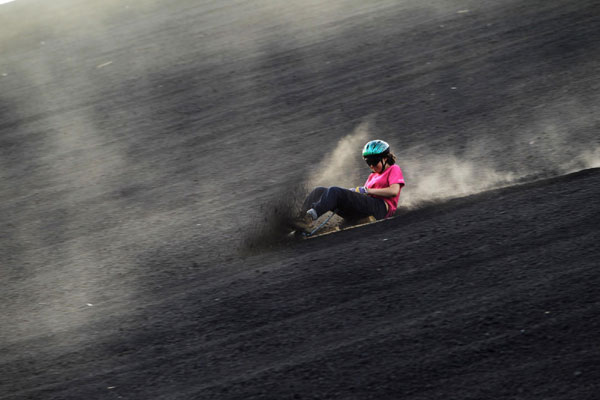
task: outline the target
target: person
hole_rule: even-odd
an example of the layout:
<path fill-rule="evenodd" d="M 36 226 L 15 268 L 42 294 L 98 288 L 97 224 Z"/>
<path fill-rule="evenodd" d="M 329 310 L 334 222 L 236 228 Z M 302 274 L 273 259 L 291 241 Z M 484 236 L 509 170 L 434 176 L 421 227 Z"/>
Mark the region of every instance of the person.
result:
<path fill-rule="evenodd" d="M 372 171 L 363 186 L 348 189 L 335 186 L 329 187 L 316 187 L 307 197 L 303 205 L 300 217 L 292 222 L 292 228 L 305 232 L 311 232 L 313 224 L 319 217 L 329 211 L 333 211 L 350 223 L 371 216 L 378 220 L 392 216 L 396 211 L 401 190 L 405 183 L 401 169 L 396 163 L 396 157 L 391 153 L 389 144 L 382 140 L 371 140 L 363 147 L 362 156 Z"/>

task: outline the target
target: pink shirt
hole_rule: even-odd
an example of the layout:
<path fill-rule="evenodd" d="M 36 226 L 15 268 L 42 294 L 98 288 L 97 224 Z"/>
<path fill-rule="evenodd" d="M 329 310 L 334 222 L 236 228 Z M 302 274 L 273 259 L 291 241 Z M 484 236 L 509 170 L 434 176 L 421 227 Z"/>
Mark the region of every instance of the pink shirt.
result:
<path fill-rule="evenodd" d="M 382 188 L 386 188 L 394 184 L 400 184 L 400 190 L 395 197 L 385 197 L 374 195 L 370 196 L 384 200 L 388 205 L 388 211 L 386 218 L 392 216 L 396 211 L 401 189 L 405 184 L 402 172 L 399 166 L 394 164 L 386 169 L 383 173 L 371 173 L 367 179 L 364 186 L 368 188 L 374 188 L 378 189 Z"/>

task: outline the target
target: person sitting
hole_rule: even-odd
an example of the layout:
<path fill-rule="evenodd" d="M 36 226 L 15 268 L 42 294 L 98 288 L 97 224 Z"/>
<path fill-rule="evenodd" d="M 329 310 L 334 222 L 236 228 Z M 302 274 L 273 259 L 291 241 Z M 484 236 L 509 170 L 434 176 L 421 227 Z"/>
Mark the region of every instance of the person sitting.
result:
<path fill-rule="evenodd" d="M 348 189 L 335 186 L 329 187 L 318 187 L 314 188 L 303 203 L 301 216 L 292 222 L 292 228 L 307 233 L 311 233 L 313 222 L 328 211 L 333 211 L 345 220 L 350 222 L 373 216 L 377 221 L 394 215 L 397 207 L 401 190 L 405 183 L 401 169 L 396 163 L 396 157 L 391 153 L 389 144 L 382 140 L 371 140 L 363 147 L 362 156 L 372 171 L 363 186 Z"/>

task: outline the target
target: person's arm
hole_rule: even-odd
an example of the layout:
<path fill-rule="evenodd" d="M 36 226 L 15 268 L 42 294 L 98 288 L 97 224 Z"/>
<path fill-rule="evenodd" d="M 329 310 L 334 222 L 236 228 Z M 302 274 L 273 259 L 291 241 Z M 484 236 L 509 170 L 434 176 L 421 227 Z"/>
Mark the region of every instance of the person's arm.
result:
<path fill-rule="evenodd" d="M 380 196 L 385 197 L 394 197 L 399 194 L 400 188 L 400 184 L 396 183 L 386 188 L 367 188 L 367 194 Z"/>

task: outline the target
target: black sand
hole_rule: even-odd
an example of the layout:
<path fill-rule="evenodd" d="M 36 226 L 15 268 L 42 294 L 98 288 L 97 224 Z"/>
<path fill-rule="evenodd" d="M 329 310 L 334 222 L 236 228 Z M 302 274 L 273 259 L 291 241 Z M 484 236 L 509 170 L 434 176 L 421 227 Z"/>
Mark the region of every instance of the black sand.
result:
<path fill-rule="evenodd" d="M 600 232 L 599 108 L 600 8 L 595 1 L 403 2 L 389 1 L 281 2 L 263 1 L 97 2 L 62 0 L 51 4 L 21 0 L 0 7 L 0 216 L 2 223 L 0 238 L 0 399 L 597 399 L 600 392 Z M 278 243 L 271 224 L 293 204 L 293 194 L 309 183 L 309 177 L 327 168 L 340 139 L 351 137 L 357 126 L 391 142 L 408 181 L 397 217 L 388 221 L 307 241 Z M 368 172 L 360 159 L 361 138 L 341 170 L 345 180 L 361 183 Z M 433 177 L 430 194 L 422 184 Z"/>

